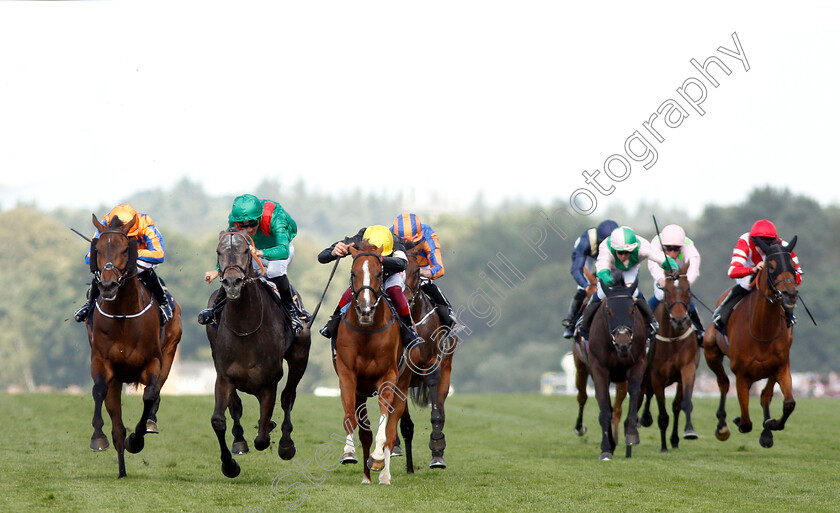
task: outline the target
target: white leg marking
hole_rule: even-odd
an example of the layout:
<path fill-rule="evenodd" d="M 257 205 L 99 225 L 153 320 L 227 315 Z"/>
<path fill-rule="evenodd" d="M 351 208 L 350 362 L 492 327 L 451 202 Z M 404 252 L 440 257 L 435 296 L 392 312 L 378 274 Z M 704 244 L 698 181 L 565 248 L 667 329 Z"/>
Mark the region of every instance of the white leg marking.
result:
<path fill-rule="evenodd" d="M 375 460 L 384 460 L 384 445 L 386 441 L 386 436 L 385 432 L 388 415 L 386 414 L 380 414 L 379 424 L 375 439 L 375 448 L 372 455 Z"/>
<path fill-rule="evenodd" d="M 386 448 L 384 451 L 385 466 L 379 475 L 379 484 L 386 485 L 391 485 L 390 462 L 390 450 Z"/>
<path fill-rule="evenodd" d="M 347 452 L 355 454 L 355 448 L 354 444 L 353 435 L 349 433 L 346 437 L 346 442 L 344 448 L 344 452 L 347 453 Z"/>

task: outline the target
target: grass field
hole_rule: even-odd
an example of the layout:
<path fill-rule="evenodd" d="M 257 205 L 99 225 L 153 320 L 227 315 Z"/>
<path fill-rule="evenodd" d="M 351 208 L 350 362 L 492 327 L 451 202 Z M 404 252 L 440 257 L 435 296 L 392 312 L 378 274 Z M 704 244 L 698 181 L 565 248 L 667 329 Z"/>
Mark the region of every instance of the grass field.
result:
<path fill-rule="evenodd" d="M 139 455 L 126 454 L 127 478 L 118 480 L 115 450 L 93 453 L 88 448 L 91 432 L 92 399 L 87 396 L 26 394 L 0 396 L 0 414 L 3 436 L 0 440 L 0 511 L 121 512 L 224 512 L 339 511 L 450 512 L 488 511 L 687 512 L 834 512 L 840 510 L 840 401 L 832 399 L 800 399 L 785 431 L 776 433 L 776 446 L 766 450 L 758 445 L 758 431 L 747 434 L 734 433 L 727 443 L 713 437 L 715 399 L 696 399 L 694 423 L 701 439 L 681 442 L 679 449 L 660 454 L 658 428 L 642 428 L 642 442 L 627 460 L 621 443 L 612 462 L 598 462 L 599 444 L 596 403 L 590 397 L 585 418 L 590 433 L 580 438 L 571 433 L 577 409 L 575 397 L 524 395 L 454 395 L 447 404 L 447 470 L 428 470 L 429 410 L 412 409 L 417 428 L 415 453 L 416 475 L 406 476 L 403 457 L 392 460 L 392 486 L 361 485 L 361 466 L 350 465 L 324 471 L 314 460 L 327 443 L 341 448 L 329 435 L 340 432 L 342 414 L 338 399 L 299 395 L 294 414 L 297 455 L 291 463 L 278 458 L 275 437 L 269 450 L 237 457 L 243 472 L 233 480 L 221 475 L 216 441 L 209 422 L 213 407 L 213 397 L 164 397 L 159 415 L 161 434 L 147 437 L 146 447 Z M 244 395 L 246 439 L 253 441 L 257 414 L 256 399 Z M 140 397 L 124 397 L 125 424 L 133 426 L 141 410 Z M 734 397 L 728 399 L 730 426 L 737 407 Z M 754 420 L 761 417 L 756 397 L 751 403 Z M 297 471 L 308 461 L 309 477 Z M 774 412 L 780 412 L 779 398 L 774 399 Z"/>

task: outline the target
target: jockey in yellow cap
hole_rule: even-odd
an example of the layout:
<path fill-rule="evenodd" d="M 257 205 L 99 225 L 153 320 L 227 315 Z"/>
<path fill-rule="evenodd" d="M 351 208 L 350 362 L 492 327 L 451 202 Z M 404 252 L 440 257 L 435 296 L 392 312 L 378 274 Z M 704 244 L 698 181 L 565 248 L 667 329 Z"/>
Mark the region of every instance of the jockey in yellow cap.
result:
<path fill-rule="evenodd" d="M 415 342 L 423 342 L 414 330 L 408 304 L 403 292 L 405 280 L 405 269 L 408 261 L 405 252 L 405 247 L 401 239 L 392 234 L 387 227 L 380 225 L 373 225 L 361 229 L 356 235 L 338 241 L 322 251 L 318 256 L 318 262 L 323 263 L 329 263 L 349 254 L 349 248 L 359 245 L 364 241 L 383 249 L 382 253 L 383 277 L 383 287 L 400 319 L 402 340 L 403 347 L 408 347 Z M 352 301 L 352 291 L 349 287 L 342 296 L 339 303 L 330 319 L 320 332 L 323 336 L 332 340 L 334 351 L 335 337 L 341 313 Z"/>

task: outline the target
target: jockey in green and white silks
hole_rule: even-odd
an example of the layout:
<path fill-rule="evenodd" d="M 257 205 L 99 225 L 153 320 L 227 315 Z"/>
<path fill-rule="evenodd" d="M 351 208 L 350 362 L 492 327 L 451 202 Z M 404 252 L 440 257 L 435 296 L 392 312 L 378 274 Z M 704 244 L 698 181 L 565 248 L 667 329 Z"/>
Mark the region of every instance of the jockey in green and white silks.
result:
<path fill-rule="evenodd" d="M 598 258 L 596 262 L 596 275 L 599 279 L 597 292 L 593 295 L 582 316 L 580 330 L 584 337 L 588 337 L 588 329 L 593 316 L 605 294 L 602 288 L 602 283 L 608 286 L 615 286 L 614 272 L 629 286 L 636 280 L 641 262 L 648 259 L 670 269 L 676 269 L 677 265 L 675 259 L 654 253 L 649 242 L 645 239 L 636 235 L 635 231 L 627 226 L 622 226 L 615 229 L 600 245 Z M 654 331 L 658 328 L 649 306 L 645 300 L 643 295 L 638 288 L 634 292 L 637 305 Z"/>

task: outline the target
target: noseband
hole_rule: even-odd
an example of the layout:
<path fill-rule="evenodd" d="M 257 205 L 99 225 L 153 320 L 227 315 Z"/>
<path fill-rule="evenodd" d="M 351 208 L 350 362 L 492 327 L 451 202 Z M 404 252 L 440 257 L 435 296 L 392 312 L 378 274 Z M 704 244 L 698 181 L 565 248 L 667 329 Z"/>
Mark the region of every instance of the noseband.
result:
<path fill-rule="evenodd" d="M 247 269 L 235 262 L 236 256 L 234 249 L 233 238 L 236 236 L 242 237 L 250 248 L 253 243 L 253 239 L 247 235 L 237 231 L 230 231 L 222 234 L 220 238 L 230 234 L 231 242 L 228 249 L 229 251 L 229 260 L 234 263 L 227 264 L 223 269 L 219 264 L 222 279 L 229 269 L 236 269 L 240 271 L 245 278 L 245 282 L 248 283 L 257 280 L 265 273 L 265 269 L 261 261 L 257 259 L 261 268 L 261 274 L 256 276 L 249 276 L 249 270 L 251 269 L 250 262 L 251 258 L 248 259 L 248 263 L 244 265 L 248 268 Z M 217 255 L 217 265 L 220 263 Z"/>
<path fill-rule="evenodd" d="M 674 306 L 679 305 L 683 305 L 686 309 L 687 313 L 690 307 L 688 302 L 680 300 L 668 301 L 666 297 L 664 303 L 669 316 L 671 319 L 675 319 L 671 311 Z M 681 277 L 686 275 L 680 275 L 675 277 L 667 277 L 664 279 L 669 280 L 678 281 Z M 667 289 L 662 292 L 666 292 L 665 297 L 667 294 Z"/>
<path fill-rule="evenodd" d="M 792 282 L 795 290 L 796 288 L 796 282 L 794 277 L 784 278 L 774 282 L 770 272 L 765 263 L 766 284 L 770 292 L 770 295 L 765 294 L 760 287 L 756 287 L 761 295 L 768 301 L 773 304 L 777 303 L 783 299 L 782 293 L 777 286 L 784 283 Z M 791 272 L 795 274 L 795 269 L 788 269 L 788 262 L 786 258 L 781 258 L 782 265 L 783 269 L 778 274 L 785 272 Z M 774 252 L 766 254 L 765 260 L 772 256 L 779 255 L 783 255 L 786 253 L 782 248 Z"/>

